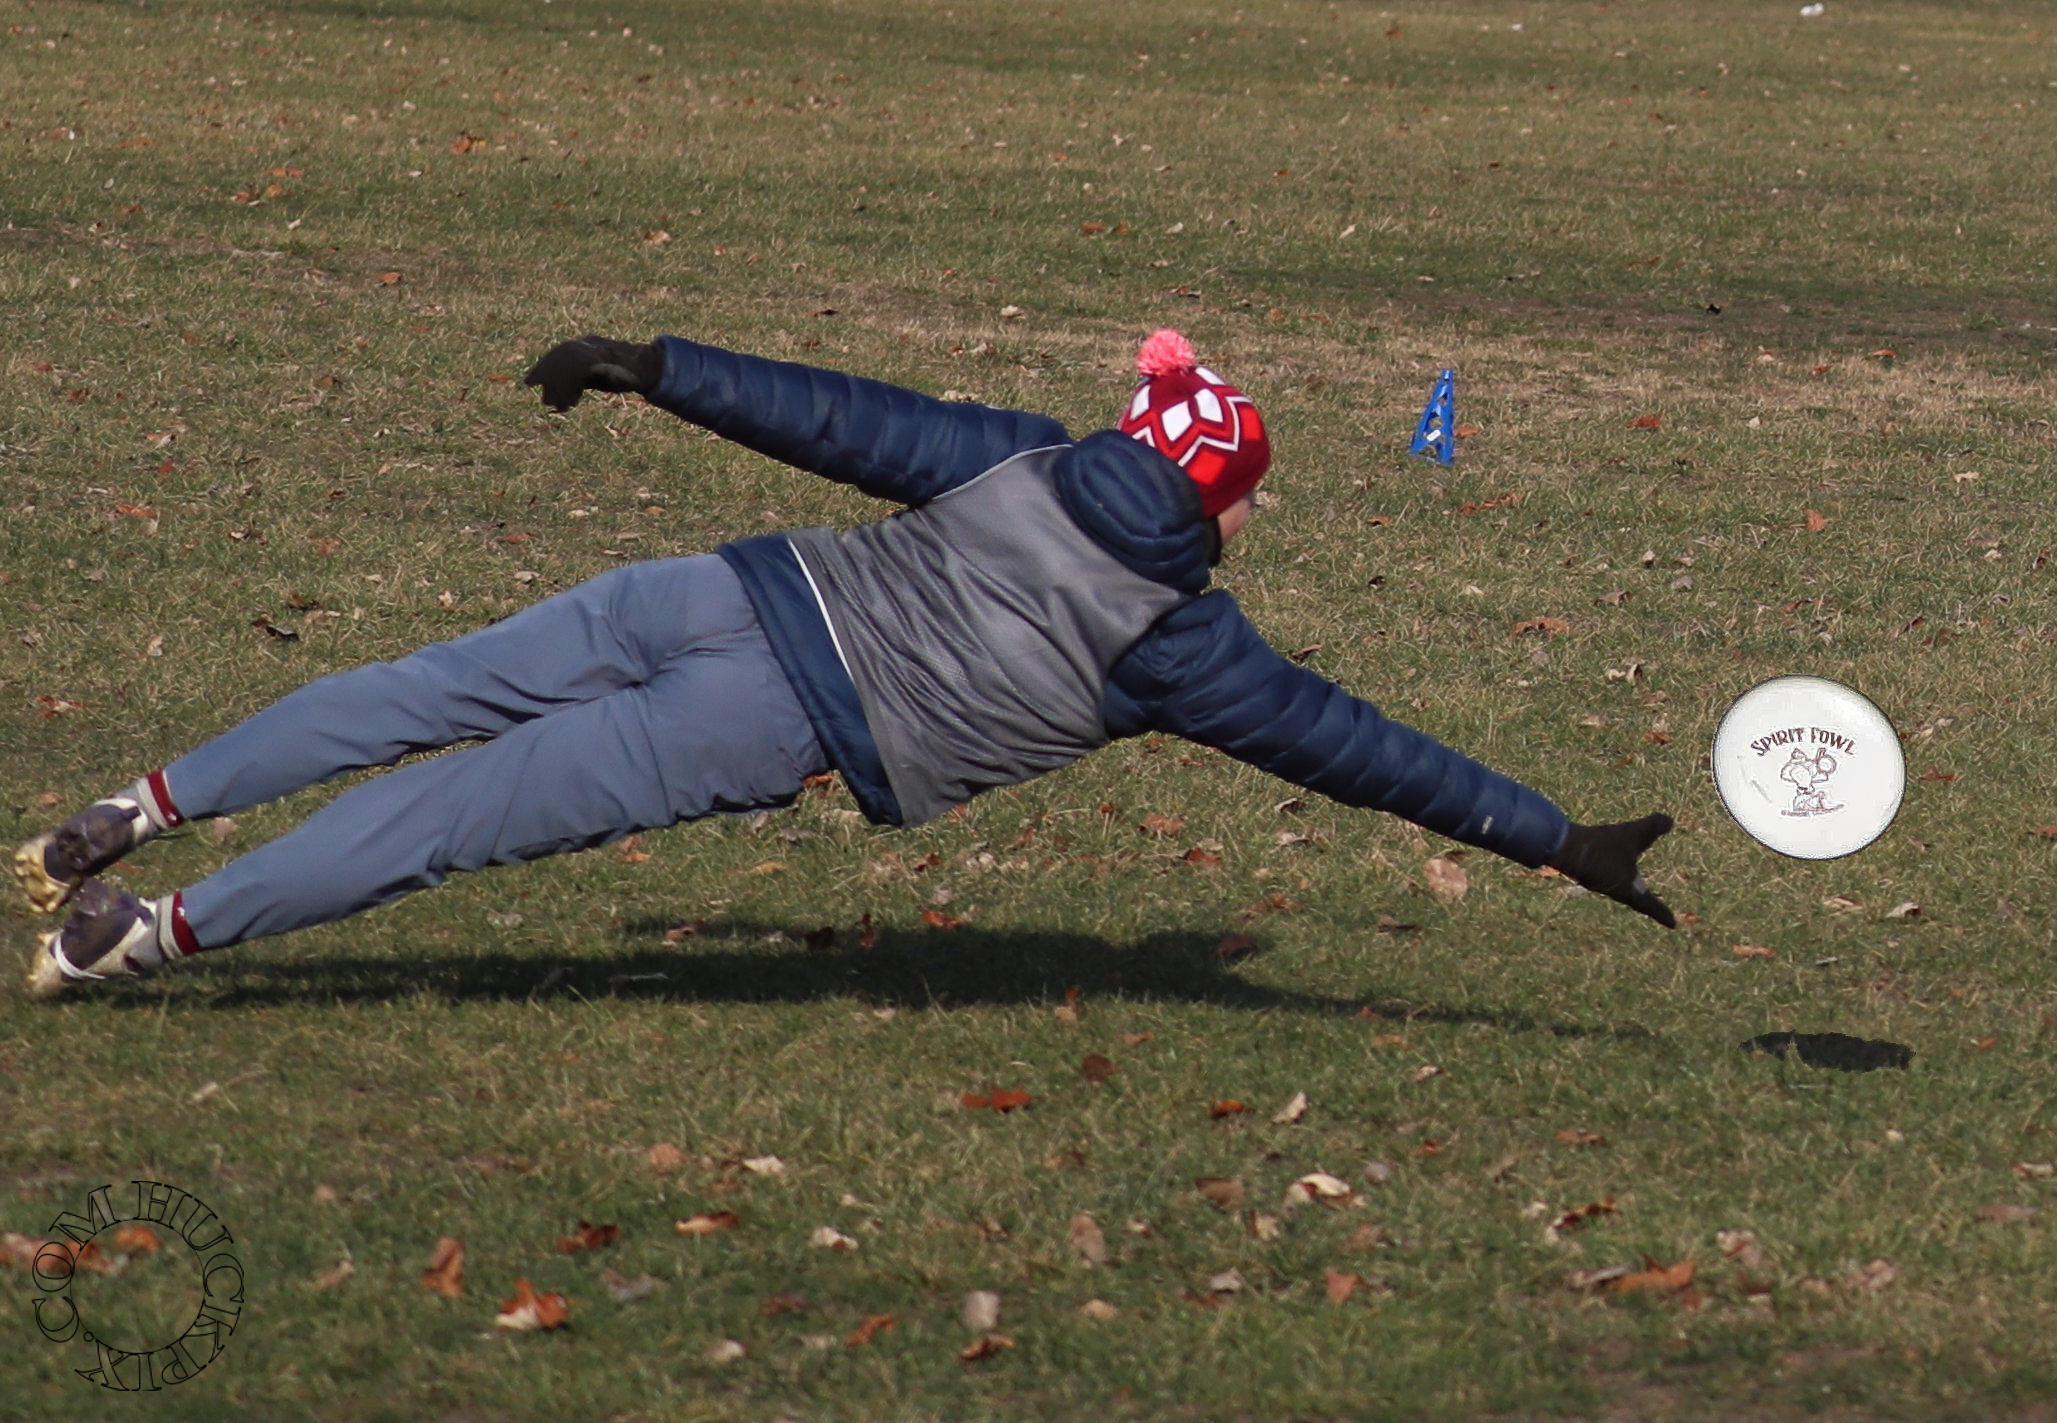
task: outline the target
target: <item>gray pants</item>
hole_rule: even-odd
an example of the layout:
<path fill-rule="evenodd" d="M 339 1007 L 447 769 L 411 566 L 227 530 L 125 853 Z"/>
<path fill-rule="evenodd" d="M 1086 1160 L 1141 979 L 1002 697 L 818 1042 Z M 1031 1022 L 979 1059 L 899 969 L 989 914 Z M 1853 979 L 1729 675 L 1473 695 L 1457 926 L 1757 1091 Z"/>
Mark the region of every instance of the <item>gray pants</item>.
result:
<path fill-rule="evenodd" d="M 532 860 L 721 811 L 747 811 L 789 804 L 827 761 L 737 578 L 719 556 L 704 556 L 631 564 L 554 596 L 494 625 L 399 659 L 330 676 L 302 688 L 164 769 L 180 813 L 195 819 L 263 803 L 346 771 L 391 764 L 407 754 L 482 738 L 482 742 L 375 777 L 347 792 L 290 833 L 249 853 L 184 892 L 186 920 L 208 949 L 335 920 L 441 883 L 451 871 Z"/>

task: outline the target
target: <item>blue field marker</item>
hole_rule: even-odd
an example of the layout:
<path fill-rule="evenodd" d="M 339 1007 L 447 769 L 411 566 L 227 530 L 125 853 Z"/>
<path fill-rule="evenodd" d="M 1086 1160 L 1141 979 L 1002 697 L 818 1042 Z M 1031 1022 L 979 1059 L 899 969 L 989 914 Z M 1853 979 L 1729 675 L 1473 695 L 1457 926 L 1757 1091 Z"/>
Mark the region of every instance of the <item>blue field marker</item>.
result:
<path fill-rule="evenodd" d="M 1453 464 L 1455 452 L 1454 415 L 1454 370 L 1445 369 L 1439 376 L 1422 414 L 1410 448 L 1410 453 L 1431 458 L 1446 466 Z"/>

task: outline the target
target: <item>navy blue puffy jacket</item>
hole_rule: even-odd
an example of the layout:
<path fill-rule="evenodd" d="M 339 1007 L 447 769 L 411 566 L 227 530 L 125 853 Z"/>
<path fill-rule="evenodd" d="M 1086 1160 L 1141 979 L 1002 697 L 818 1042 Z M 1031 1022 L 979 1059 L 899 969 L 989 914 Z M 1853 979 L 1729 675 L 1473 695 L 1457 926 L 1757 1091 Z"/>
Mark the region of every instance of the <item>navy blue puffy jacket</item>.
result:
<path fill-rule="evenodd" d="M 1208 544 L 1193 485 L 1165 458 L 1112 430 L 1073 443 L 1061 423 L 1031 413 L 941 401 L 903 388 L 798 364 L 772 361 L 666 337 L 664 379 L 648 398 L 662 409 L 772 458 L 903 505 L 918 506 L 1025 450 L 1073 445 L 1058 474 L 1066 508 L 1088 534 L 1138 573 L 1197 596 L 1163 617 L 1114 667 L 1104 694 L 1107 730 L 1115 738 L 1159 730 L 1191 739 L 1347 805 L 1378 809 L 1532 867 L 1544 864 L 1563 842 L 1569 821 L 1548 798 L 1402 724 L 1269 647 L 1227 592 L 1206 592 Z M 721 552 L 744 578 L 778 654 L 831 755 L 868 814 L 888 824 L 899 819 L 847 676 L 833 655 L 825 626 L 784 537 L 770 534 L 724 546 Z"/>

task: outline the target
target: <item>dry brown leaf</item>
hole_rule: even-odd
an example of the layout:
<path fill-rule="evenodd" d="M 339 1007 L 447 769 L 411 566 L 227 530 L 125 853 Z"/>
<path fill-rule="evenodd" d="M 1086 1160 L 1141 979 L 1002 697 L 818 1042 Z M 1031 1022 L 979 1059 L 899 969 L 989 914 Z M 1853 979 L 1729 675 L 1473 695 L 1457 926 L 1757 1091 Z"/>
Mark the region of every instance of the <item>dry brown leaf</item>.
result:
<path fill-rule="evenodd" d="M 1732 946 L 1732 953 L 1735 957 L 1747 959 L 1770 959 L 1775 957 L 1775 950 L 1765 946 L 1738 943 Z"/>
<path fill-rule="evenodd" d="M 734 1339 L 724 1337 L 709 1344 L 703 1352 L 703 1357 L 709 1365 L 722 1366 L 738 1362 L 746 1356 L 747 1350 L 741 1342 Z"/>
<path fill-rule="evenodd" d="M 1631 421 L 1631 429 L 1657 430 L 1661 428 L 1662 421 L 1660 416 L 1656 414 L 1646 414 L 1637 417 Z"/>
<path fill-rule="evenodd" d="M 421 1275 L 421 1284 L 424 1289 L 440 1294 L 449 1299 L 455 1299 L 461 1295 L 464 1287 L 463 1278 L 464 1244 L 456 1237 L 443 1237 L 438 1240 L 431 1262 Z"/>
<path fill-rule="evenodd" d="M 1081 1061 L 1080 1070 L 1081 1076 L 1089 1083 L 1096 1085 L 1103 1084 L 1118 1072 L 1116 1064 L 1105 1055 L 1096 1052 L 1086 1054 Z"/>
<path fill-rule="evenodd" d="M 344 1259 L 328 1269 L 320 1272 L 312 1279 L 311 1284 L 314 1289 L 325 1291 L 339 1287 L 355 1276 L 356 1268 L 351 1260 Z"/>
<path fill-rule="evenodd" d="M 923 910 L 920 917 L 925 924 L 932 928 L 943 930 L 954 929 L 963 923 L 962 917 L 932 908 Z"/>
<path fill-rule="evenodd" d="M 620 1238 L 622 1231 L 618 1225 L 596 1225 L 580 1220 L 572 1234 L 558 1237 L 557 1248 L 560 1253 L 574 1254 L 603 1248 L 614 1243 Z"/>
<path fill-rule="evenodd" d="M 1269 1243 L 1279 1239 L 1283 1232 L 1282 1222 L 1277 1215 L 1253 1211 L 1247 1216 L 1247 1225 L 1251 1235 L 1261 1243 Z"/>
<path fill-rule="evenodd" d="M 1212 1104 L 1210 1111 L 1211 1117 L 1218 1119 L 1247 1113 L 1249 1109 L 1245 1103 L 1238 1099 L 1221 1099 Z"/>
<path fill-rule="evenodd" d="M 1067 1227 L 1067 1242 L 1071 1250 L 1088 1264 L 1096 1266 L 1104 1264 L 1107 1257 L 1107 1247 L 1101 1227 L 1091 1214 L 1081 1212 L 1071 1217 Z"/>
<path fill-rule="evenodd" d="M 676 1221 L 673 1228 L 675 1235 L 692 1237 L 710 1235 L 737 1228 L 740 1224 L 740 1218 L 734 1211 L 720 1211 L 709 1213 L 701 1213 Z"/>
<path fill-rule="evenodd" d="M 957 1352 L 959 1359 L 967 1364 L 990 1358 L 1000 1353 L 1015 1348 L 1015 1339 L 1003 1334 L 987 1333 Z"/>
<path fill-rule="evenodd" d="M 1996 1046 L 1999 1040 L 1998 1035 L 1989 1035 L 1971 1041 L 1974 1050 L 1982 1052 L 1987 1051 Z"/>
<path fill-rule="evenodd" d="M 773 1176 L 783 1176 L 787 1169 L 781 1159 L 775 1155 L 763 1155 L 745 1159 L 740 1163 L 745 1170 L 754 1175 Z"/>
<path fill-rule="evenodd" d="M 1291 1125 L 1299 1123 L 1305 1116 L 1309 1105 L 1305 1092 L 1297 1092 L 1270 1117 L 1273 1124 Z"/>
<path fill-rule="evenodd" d="M 2021 1179 L 2050 1179 L 2057 1174 L 2057 1165 L 2050 1162 L 2025 1162 L 2015 1162 L 2011 1168 L 2012 1173 Z"/>
<path fill-rule="evenodd" d="M 2036 1208 L 2012 1203 L 1996 1203 L 1977 1208 L 1973 1215 L 1982 1222 L 1999 1225 L 2013 1225 L 2026 1223 L 2038 1215 Z"/>
<path fill-rule="evenodd" d="M 1538 616 L 1515 623 L 1511 631 L 1511 635 L 1518 636 L 1528 633 L 1541 633 L 1548 637 L 1554 637 L 1570 633 L 1571 625 L 1567 620 L 1551 616 Z"/>
<path fill-rule="evenodd" d="M 862 1347 L 870 1344 L 879 1333 L 897 1328 L 897 1317 L 891 1314 L 877 1314 L 866 1317 L 846 1339 L 846 1345 L 853 1347 Z"/>
<path fill-rule="evenodd" d="M 1028 1105 L 1033 1099 L 1031 1094 L 1018 1090 L 997 1088 L 986 1094 L 963 1094 L 959 1100 L 964 1108 L 991 1110 L 998 1113 L 1008 1113 Z"/>
<path fill-rule="evenodd" d="M 1899 1276 L 1898 1267 L 1880 1257 L 1854 1271 L 1846 1278 L 1845 1283 L 1851 1288 L 1873 1293 L 1879 1293 L 1896 1282 Z"/>
<path fill-rule="evenodd" d="M 1744 1229 L 1729 1229 L 1716 1232 L 1715 1241 L 1724 1257 L 1746 1268 L 1755 1268 L 1763 1264 L 1764 1254 L 1760 1243 L 1752 1231 Z"/>
<path fill-rule="evenodd" d="M 12 1231 L 0 1233 L 0 1263 L 19 1270 L 32 1271 L 37 1254 L 50 1243 L 47 1238 L 30 1236 Z"/>
<path fill-rule="evenodd" d="M 1805 513 L 1807 533 L 1814 534 L 1825 531 L 1829 524 L 1829 520 L 1817 510 L 1810 508 Z"/>
<path fill-rule="evenodd" d="M 555 1292 L 538 1293 L 526 1278 L 516 1280 L 514 1296 L 502 1302 L 494 1321 L 496 1328 L 522 1332 L 555 1330 L 568 1324 L 569 1303 L 563 1295 Z"/>
<path fill-rule="evenodd" d="M 1239 1213 L 1245 1206 L 1245 1187 L 1239 1178 L 1196 1177 L 1195 1185 L 1200 1194 L 1218 1209 L 1228 1213 Z"/>
<path fill-rule="evenodd" d="M 858 1247 L 858 1241 L 831 1226 L 824 1225 L 816 1228 L 810 1237 L 810 1245 L 842 1253 L 854 1252 Z"/>
<path fill-rule="evenodd" d="M 1904 901 L 1895 905 L 1886 912 L 1884 917 L 1888 919 L 1905 919 L 1919 917 L 1922 913 L 1922 907 L 1918 902 L 1910 901 Z"/>
<path fill-rule="evenodd" d="M 967 1329 L 976 1334 L 990 1331 L 998 1325 L 1002 1300 L 999 1294 L 989 1290 L 975 1290 L 967 1293 L 963 1302 L 962 1317 Z"/>
<path fill-rule="evenodd" d="M 1138 828 L 1141 833 L 1158 838 L 1167 838 L 1176 836 L 1182 833 L 1186 823 L 1180 818 L 1151 813 L 1144 816 Z"/>
<path fill-rule="evenodd" d="M 653 1171 L 670 1171 L 677 1170 L 685 1164 L 687 1158 L 679 1148 L 670 1142 L 660 1142 L 648 1148 L 645 1154 L 646 1165 Z"/>
<path fill-rule="evenodd" d="M 1423 866 L 1424 882 L 1431 895 L 1448 903 L 1462 899 L 1469 890 L 1469 875 L 1458 862 L 1443 854 L 1428 859 Z"/>
<path fill-rule="evenodd" d="M 1551 1223 L 1551 1229 L 1561 1232 L 1566 1232 L 1577 1229 L 1589 1221 L 1598 1217 L 1615 1213 L 1614 1197 L 1608 1196 L 1599 1201 L 1561 1212 Z"/>
<path fill-rule="evenodd" d="M 1154 1039 L 1154 1033 L 1148 1032 L 1138 1032 L 1120 1034 L 1121 1041 L 1128 1046 L 1139 1046 Z"/>
<path fill-rule="evenodd" d="M 1315 1202 L 1335 1206 L 1348 1204 L 1355 1197 L 1355 1192 L 1345 1181 L 1326 1172 L 1316 1171 L 1300 1176 L 1288 1187 L 1285 1198 L 1289 1206 Z"/>
<path fill-rule="evenodd" d="M 1646 1257 L 1644 1270 L 1622 1275 L 1606 1282 L 1603 1288 L 1616 1293 L 1651 1292 L 1657 1293 L 1682 1291 L 1691 1285 L 1696 1271 L 1696 1263 L 1689 1259 L 1668 1267 Z"/>
<path fill-rule="evenodd" d="M 634 864 L 645 863 L 653 858 L 652 853 L 641 848 L 642 842 L 640 835 L 628 835 L 618 843 L 616 857 L 621 863 Z"/>
<path fill-rule="evenodd" d="M 149 1226 L 131 1222 L 118 1226 L 113 1235 L 113 1245 L 117 1251 L 128 1254 L 143 1254 L 154 1253 L 162 1248 L 162 1240 Z"/>
<path fill-rule="evenodd" d="M 1365 1283 L 1362 1277 L 1354 1273 L 1341 1272 L 1330 1268 L 1324 1270 L 1324 1291 L 1328 1304 L 1339 1305 L 1347 1302 L 1359 1287 Z"/>
<path fill-rule="evenodd" d="M 1091 1320 L 1104 1323 L 1117 1317 L 1119 1312 L 1118 1308 L 1104 1300 L 1096 1298 L 1087 1301 L 1079 1307 L 1079 1314 Z"/>
<path fill-rule="evenodd" d="M 1557 1132 L 1555 1139 L 1560 1144 L 1573 1147 L 1591 1147 L 1606 1146 L 1607 1140 L 1603 1134 L 1580 1128 L 1566 1128 Z"/>

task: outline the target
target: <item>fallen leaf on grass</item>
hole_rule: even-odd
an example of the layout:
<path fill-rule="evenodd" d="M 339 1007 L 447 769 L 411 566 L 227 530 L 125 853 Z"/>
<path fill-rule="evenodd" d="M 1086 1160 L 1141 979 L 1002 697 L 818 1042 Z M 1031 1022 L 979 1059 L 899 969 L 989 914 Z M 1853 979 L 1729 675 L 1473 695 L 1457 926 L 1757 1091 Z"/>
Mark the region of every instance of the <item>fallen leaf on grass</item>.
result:
<path fill-rule="evenodd" d="M 995 1089 L 986 1095 L 964 1093 L 960 1099 L 962 1107 L 976 1110 L 987 1109 L 1004 1114 L 1028 1105 L 1033 1099 L 1031 1094 L 1023 1091 L 1008 1089 Z"/>
<path fill-rule="evenodd" d="M 1851 1272 L 1845 1279 L 1845 1284 L 1851 1288 L 1873 1293 L 1881 1292 L 1895 1282 L 1900 1275 L 1897 1267 L 1881 1257 Z"/>
<path fill-rule="evenodd" d="M 113 1238 L 113 1245 L 117 1251 L 128 1254 L 143 1254 L 154 1253 L 162 1248 L 162 1241 L 150 1227 L 134 1223 L 126 1223 L 116 1229 Z"/>
<path fill-rule="evenodd" d="M 1272 1124 L 1296 1124 L 1302 1120 L 1306 1114 L 1309 1104 L 1305 1092 L 1296 1092 L 1271 1118 Z"/>
<path fill-rule="evenodd" d="M 45 719 L 73 713 L 87 709 L 87 704 L 65 698 L 49 695 L 35 697 L 35 702 L 41 709 L 42 714 Z"/>
<path fill-rule="evenodd" d="M 788 868 L 784 862 L 773 859 L 764 861 L 752 866 L 747 873 L 753 876 L 768 876 L 782 873 Z"/>
<path fill-rule="evenodd" d="M 1541 633 L 1550 638 L 1570 633 L 1571 627 L 1566 619 L 1549 616 L 1537 616 L 1514 624 L 1511 631 L 1511 636 L 1519 636 L 1528 633 Z"/>
<path fill-rule="evenodd" d="M 1637 417 L 1629 423 L 1633 429 L 1656 430 L 1661 428 L 1662 421 L 1660 416 L 1655 414 L 1646 414 Z"/>
<path fill-rule="evenodd" d="M 1138 1046 L 1154 1040 L 1154 1033 L 1148 1032 L 1138 1032 L 1120 1034 L 1121 1041 L 1127 1046 Z"/>
<path fill-rule="evenodd" d="M 897 1317 L 891 1314 L 877 1314 L 866 1317 L 847 1337 L 845 1343 L 851 1347 L 861 1347 L 869 1345 L 878 1334 L 897 1328 Z"/>
<path fill-rule="evenodd" d="M 1103 1232 L 1094 1217 L 1082 1211 L 1071 1218 L 1067 1226 L 1067 1242 L 1071 1250 L 1090 1265 L 1098 1266 L 1105 1263 L 1107 1250 Z"/>
<path fill-rule="evenodd" d="M 1255 940 L 1245 935 L 1229 934 L 1221 937 L 1215 948 L 1215 955 L 1218 961 L 1224 964 L 1232 962 L 1254 951 L 1256 947 Z"/>
<path fill-rule="evenodd" d="M 1080 1074 L 1088 1083 L 1096 1085 L 1103 1084 L 1116 1074 L 1118 1069 L 1115 1063 L 1104 1055 L 1096 1052 L 1086 1054 L 1080 1064 Z"/>
<path fill-rule="evenodd" d="M 1840 913 L 1861 911 L 1863 907 L 1861 902 L 1845 895 L 1838 894 L 1825 897 L 1821 902 L 1824 907 Z"/>
<path fill-rule="evenodd" d="M 988 1332 L 958 1352 L 958 1358 L 965 1363 L 977 1362 L 1014 1348 L 1016 1343 L 1010 1336 Z"/>
<path fill-rule="evenodd" d="M 1621 1275 L 1607 1282 L 1603 1288 L 1616 1293 L 1650 1292 L 1657 1293 L 1684 1291 L 1690 1286 L 1696 1272 L 1696 1263 L 1689 1259 L 1667 1267 L 1646 1256 L 1643 1270 Z"/>
<path fill-rule="evenodd" d="M 1457 861 L 1445 855 L 1431 857 L 1423 864 L 1424 883 L 1431 895 L 1441 900 L 1452 902 L 1463 898 L 1468 891 L 1469 883 L 1468 874 Z"/>
<path fill-rule="evenodd" d="M 2057 1174 L 2057 1165 L 2049 1162 L 2016 1162 L 2011 1168 L 2012 1173 L 2021 1179 L 2050 1179 Z"/>
<path fill-rule="evenodd" d="M 1550 1229 L 1559 1232 L 1566 1232 L 1578 1229 L 1591 1220 L 1616 1213 L 1613 1197 L 1609 1196 L 1599 1201 L 1564 1211 L 1552 1220 Z"/>
<path fill-rule="evenodd" d="M 2033 1207 L 2009 1203 L 1999 1203 L 1978 1207 L 1973 1214 L 1979 1220 L 1986 1223 L 2005 1226 L 2025 1223 L 2035 1218 L 2039 1212 Z"/>
<path fill-rule="evenodd" d="M 1359 1287 L 1367 1283 L 1362 1277 L 1354 1273 L 1342 1272 L 1329 1268 L 1324 1270 L 1324 1291 L 1328 1304 L 1339 1305 L 1346 1303 Z"/>
<path fill-rule="evenodd" d="M 614 1243 L 620 1238 L 622 1231 L 618 1225 L 596 1225 L 580 1220 L 572 1234 L 557 1237 L 557 1248 L 559 1252 L 568 1255 L 603 1248 Z"/>
<path fill-rule="evenodd" d="M 1251 1235 L 1261 1243 L 1270 1243 L 1280 1238 L 1283 1232 L 1282 1222 L 1278 1216 L 1261 1212 L 1251 1211 L 1247 1218 L 1247 1225 Z"/>
<path fill-rule="evenodd" d="M 1557 1132 L 1555 1138 L 1558 1143 L 1573 1147 L 1589 1147 L 1606 1146 L 1607 1138 L 1602 1134 L 1579 1128 L 1567 1128 Z"/>
<path fill-rule="evenodd" d="M 1246 1196 L 1244 1185 L 1239 1178 L 1200 1177 L 1194 1181 L 1199 1194 L 1217 1208 L 1228 1213 L 1238 1213 L 1244 1208 Z"/>
<path fill-rule="evenodd" d="M 1597 1291 L 1631 1274 L 1630 1266 L 1615 1265 L 1596 1269 L 1575 1271 L 1566 1279 L 1567 1286 L 1576 1291 Z"/>
<path fill-rule="evenodd" d="M 731 1338 L 722 1338 L 710 1343 L 703 1352 L 703 1357 L 709 1365 L 723 1366 L 737 1362 L 744 1358 L 747 1352 L 743 1344 Z"/>
<path fill-rule="evenodd" d="M 356 1268 L 352 1260 L 344 1259 L 328 1269 L 320 1272 L 311 1279 L 312 1288 L 325 1291 L 337 1288 L 355 1276 Z"/>
<path fill-rule="evenodd" d="M 1078 1312 L 1087 1319 L 1104 1323 L 1117 1317 L 1119 1312 L 1118 1308 L 1104 1300 L 1096 1298 L 1087 1301 L 1079 1307 Z"/>
<path fill-rule="evenodd" d="M 1997 1035 L 1990 1035 L 1972 1040 L 1972 1046 L 1976 1051 L 1985 1052 L 1996 1046 L 1999 1039 Z"/>
<path fill-rule="evenodd" d="M 1314 1171 L 1299 1177 L 1288 1187 L 1285 1197 L 1288 1206 L 1309 1204 L 1317 1201 L 1327 1205 L 1344 1205 L 1354 1199 L 1355 1193 L 1346 1182 L 1326 1172 Z"/>
<path fill-rule="evenodd" d="M 1732 946 L 1732 952 L 1735 957 L 1747 959 L 1770 959 L 1775 957 L 1775 950 L 1765 946 L 1738 943 Z"/>
<path fill-rule="evenodd" d="M 1215 1102 L 1210 1108 L 1210 1116 L 1217 1120 L 1230 1116 L 1246 1114 L 1249 1110 L 1246 1104 L 1238 1099 L 1223 1099 Z"/>
<path fill-rule="evenodd" d="M 1244 1282 L 1238 1271 L 1231 1269 L 1211 1275 L 1207 1281 L 1207 1290 L 1211 1295 L 1222 1296 L 1238 1293 L 1244 1288 Z"/>
<path fill-rule="evenodd" d="M 966 1328 L 974 1333 L 984 1333 L 996 1327 L 1000 1315 L 1001 1297 L 997 1292 L 986 1290 L 975 1290 L 967 1293 L 963 1302 L 962 1315 Z"/>
<path fill-rule="evenodd" d="M 1153 813 L 1144 816 L 1138 828 L 1141 833 L 1158 838 L 1165 838 L 1177 836 L 1185 829 L 1184 819 Z"/>
<path fill-rule="evenodd" d="M 521 1332 L 556 1330 L 567 1325 L 570 1311 L 568 1302 L 563 1295 L 555 1292 L 537 1293 L 529 1280 L 524 1278 L 516 1280 L 514 1296 L 502 1302 L 494 1320 L 495 1328 Z"/>
<path fill-rule="evenodd" d="M 859 1247 L 856 1240 L 831 1226 L 824 1225 L 817 1228 L 810 1237 L 810 1244 L 816 1247 L 845 1253 L 854 1251 Z"/>
<path fill-rule="evenodd" d="M 619 842 L 617 849 L 617 859 L 623 863 L 634 864 L 647 862 L 653 858 L 652 853 L 641 848 L 642 842 L 639 835 L 629 835 Z"/>
<path fill-rule="evenodd" d="M 668 1142 L 661 1142 L 651 1146 L 645 1154 L 646 1165 L 651 1169 L 657 1171 L 671 1171 L 682 1167 L 686 1161 L 686 1156 L 678 1147 Z"/>
<path fill-rule="evenodd" d="M 1937 768 L 1932 768 L 1919 775 L 1918 780 L 1922 782 L 1935 783 L 1954 783 L 1960 779 L 1960 773 L 1950 772 L 1945 772 Z"/>
<path fill-rule="evenodd" d="M 932 928 L 943 930 L 953 929 L 960 926 L 963 921 L 961 917 L 936 909 L 924 909 L 920 917 L 925 924 Z"/>
<path fill-rule="evenodd" d="M 1753 1232 L 1743 1229 L 1729 1229 L 1716 1232 L 1715 1243 L 1726 1259 L 1746 1268 L 1755 1268 L 1762 1265 L 1765 1254 Z"/>
<path fill-rule="evenodd" d="M 456 1237 L 443 1237 L 438 1240 L 431 1262 L 421 1275 L 421 1287 L 450 1299 L 458 1298 L 463 1292 L 464 1245 Z"/>
<path fill-rule="evenodd" d="M 1463 424 L 1455 427 L 1453 434 L 1459 438 L 1473 438 L 1482 433 L 1482 427 L 1475 424 Z"/>
<path fill-rule="evenodd" d="M 662 1282 L 656 1277 L 647 1273 L 632 1277 L 624 1277 L 611 1269 L 603 1270 L 601 1278 L 604 1286 L 617 1303 L 626 1305 L 637 1302 L 656 1292 Z"/>
<path fill-rule="evenodd" d="M 1887 911 L 1884 917 L 1888 919 L 1903 919 L 1919 917 L 1922 913 L 1922 907 L 1919 903 L 1912 901 L 1903 901 Z"/>
<path fill-rule="evenodd" d="M 783 1176 L 787 1169 L 781 1159 L 775 1155 L 764 1155 L 745 1159 L 741 1163 L 744 1169 L 754 1175 L 775 1176 Z"/>
<path fill-rule="evenodd" d="M 1446 1070 L 1439 1065 L 1431 1064 L 1423 1064 L 1415 1069 L 1410 1075 L 1410 1079 L 1416 1083 L 1422 1083 L 1442 1075 L 1446 1075 Z"/>
<path fill-rule="evenodd" d="M 1814 534 L 1822 532 L 1829 526 L 1829 520 L 1817 510 L 1810 508 L 1805 511 L 1807 533 Z"/>

